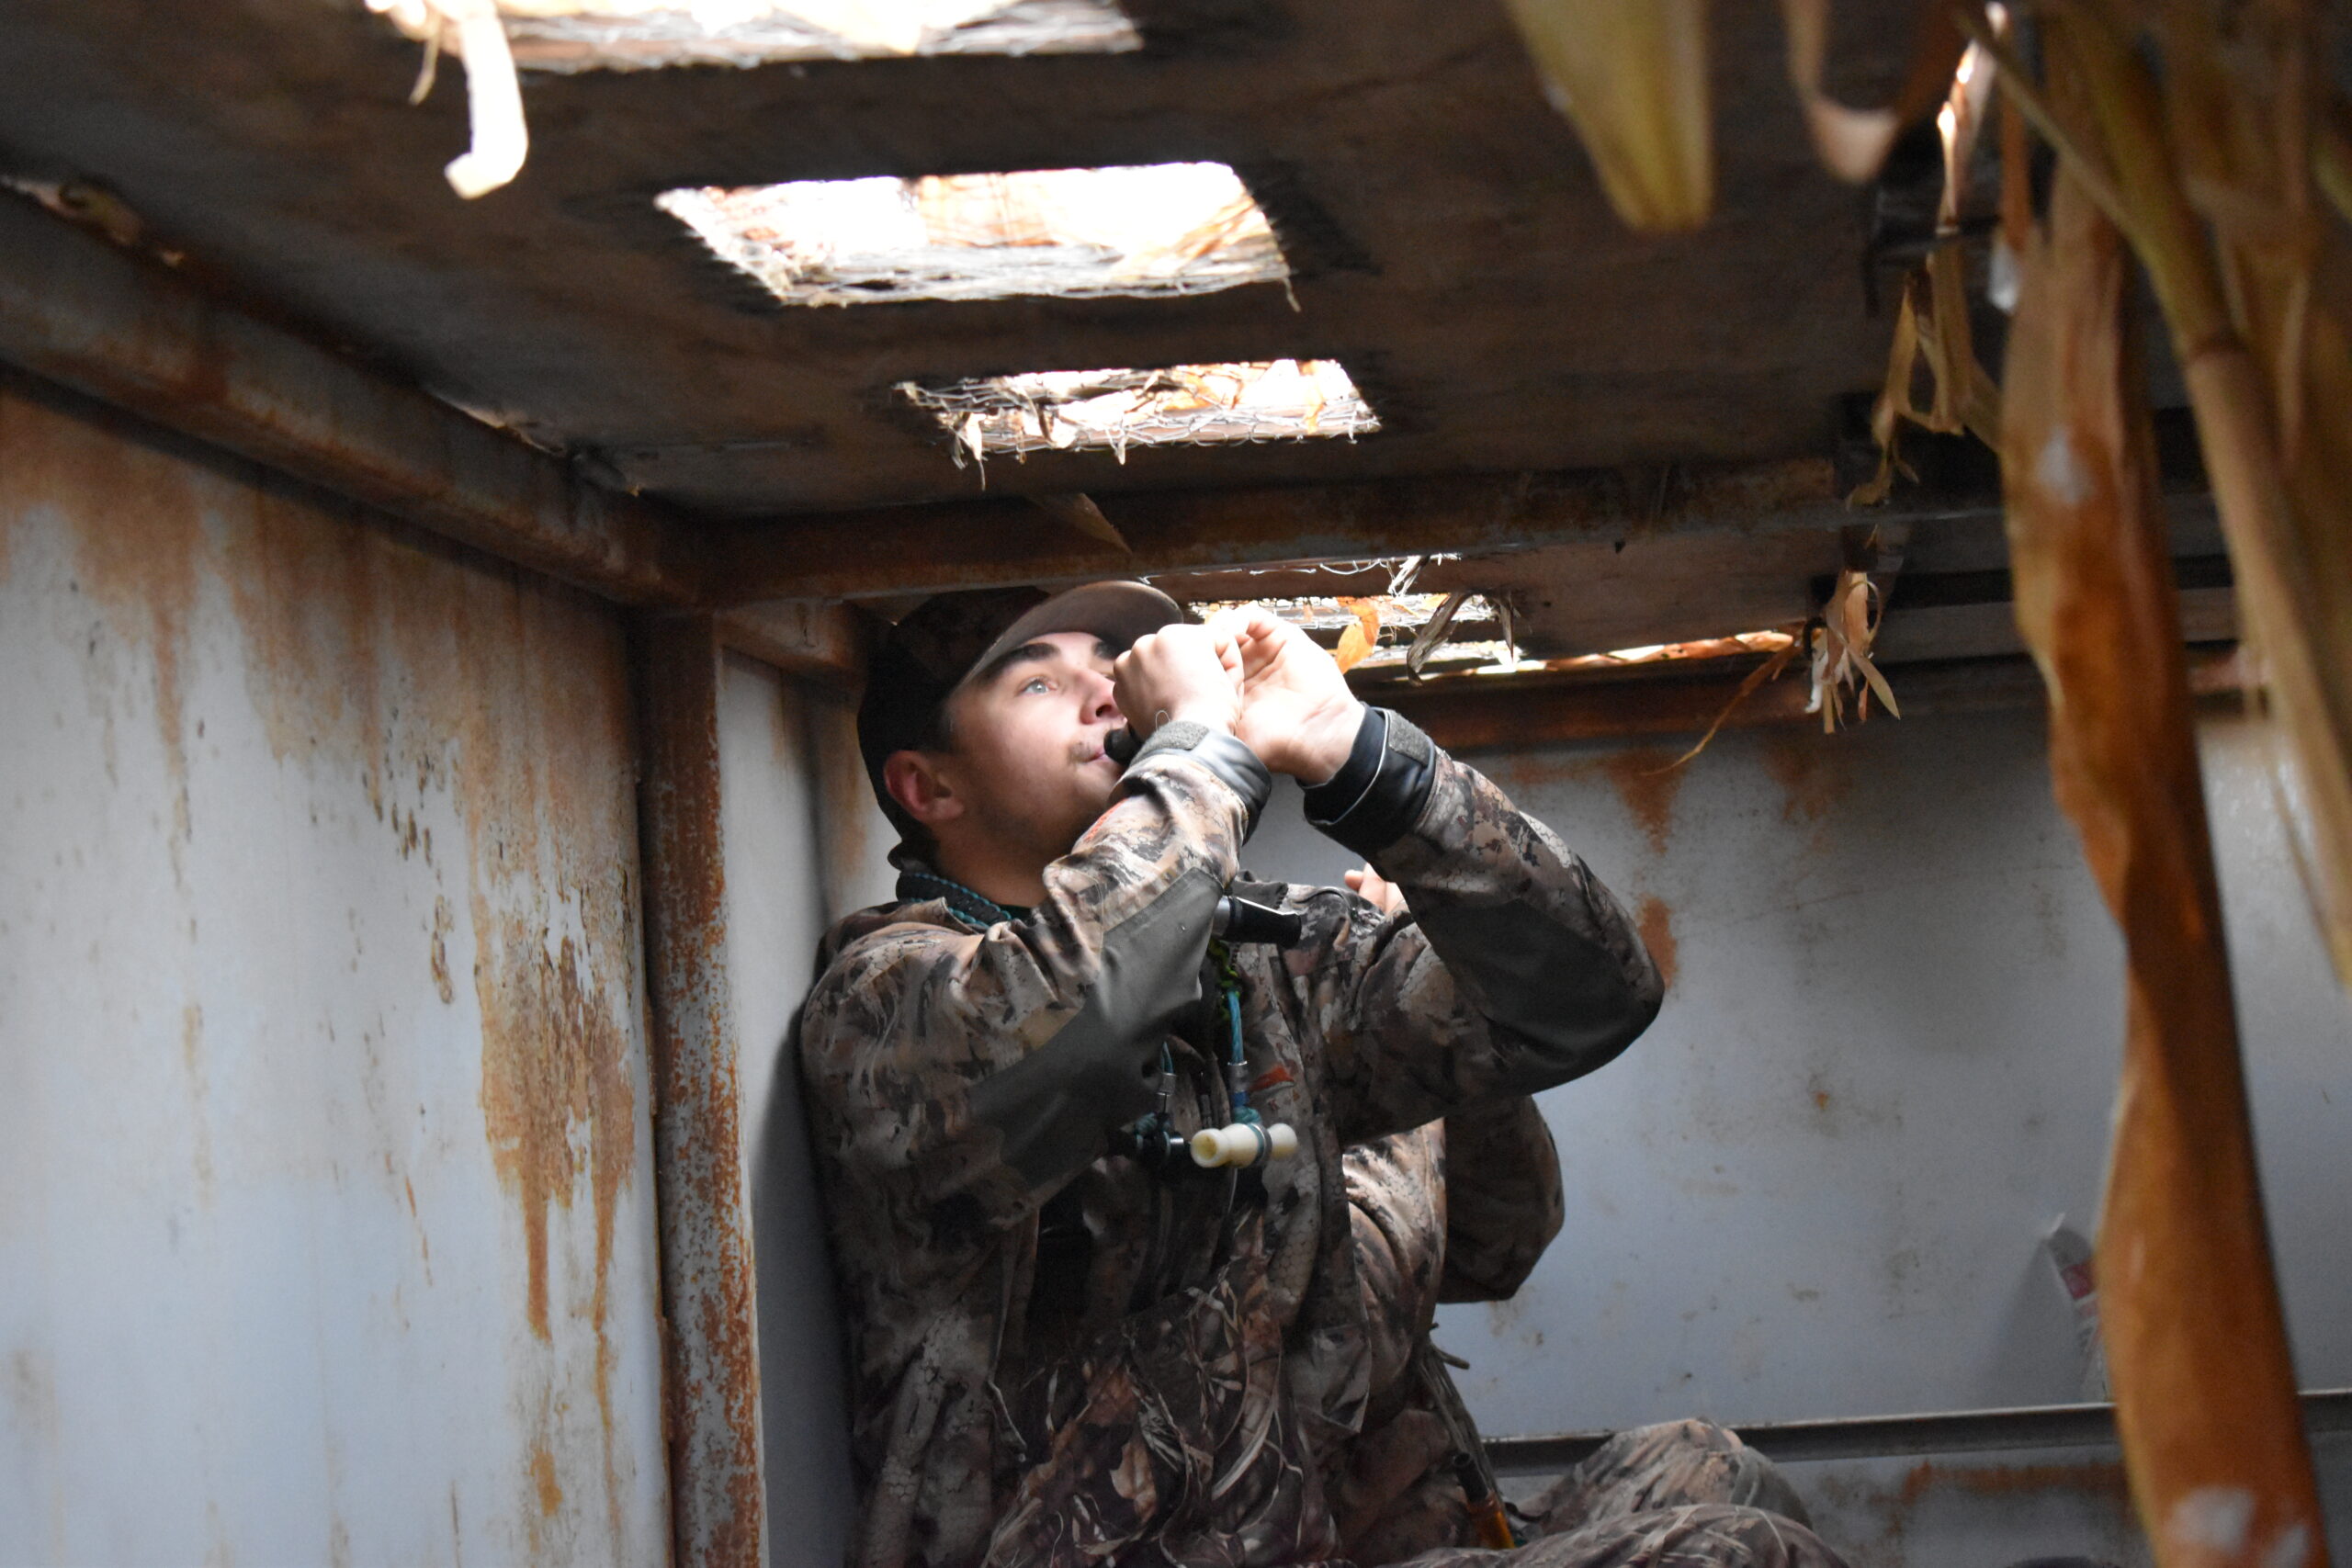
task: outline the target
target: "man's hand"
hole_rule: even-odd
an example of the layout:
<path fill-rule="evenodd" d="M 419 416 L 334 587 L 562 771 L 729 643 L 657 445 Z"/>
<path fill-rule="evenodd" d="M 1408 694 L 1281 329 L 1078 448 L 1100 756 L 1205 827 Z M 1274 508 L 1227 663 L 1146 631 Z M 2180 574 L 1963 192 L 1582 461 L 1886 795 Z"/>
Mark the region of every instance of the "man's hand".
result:
<path fill-rule="evenodd" d="M 1148 737 L 1163 724 L 1195 721 L 1211 728 L 1238 734 L 1241 705 L 1238 657 L 1229 638 L 1204 626 L 1177 624 L 1140 637 L 1114 662 L 1114 700 L 1138 737 Z"/>
<path fill-rule="evenodd" d="M 1386 915 L 1393 915 L 1405 911 L 1408 906 L 1401 890 L 1367 864 L 1362 868 L 1347 872 L 1342 875 L 1346 886 Z"/>
<path fill-rule="evenodd" d="M 1299 629 L 1254 604 L 1218 613 L 1206 629 L 1229 642 L 1238 656 L 1241 709 L 1236 733 L 1274 772 L 1287 773 L 1310 787 L 1329 781 L 1347 761 L 1363 715 L 1363 705 L 1353 696 L 1333 658 Z"/>

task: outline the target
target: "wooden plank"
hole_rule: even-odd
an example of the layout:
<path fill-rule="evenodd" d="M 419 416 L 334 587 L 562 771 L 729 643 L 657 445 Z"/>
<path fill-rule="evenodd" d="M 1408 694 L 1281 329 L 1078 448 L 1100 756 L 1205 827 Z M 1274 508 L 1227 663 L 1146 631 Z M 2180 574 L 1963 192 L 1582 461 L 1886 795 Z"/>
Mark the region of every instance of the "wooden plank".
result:
<path fill-rule="evenodd" d="M 1022 498 L 725 524 L 709 527 L 711 603 L 725 605 L 772 598 L 842 598 L 1020 583 L 1043 583 L 1421 553 L 1478 554 L 1655 536 L 1835 528 L 1852 521 L 1833 463 L 1824 457 L 1671 470 L 1671 483 L 1620 470 L 1455 475 L 1334 484 L 1096 495 L 1108 519 L 1134 547 L 1132 553 L 1080 537 Z M 1903 503 L 1902 518 L 1997 512 L 1997 498 L 1988 494 L 1918 497 Z"/>

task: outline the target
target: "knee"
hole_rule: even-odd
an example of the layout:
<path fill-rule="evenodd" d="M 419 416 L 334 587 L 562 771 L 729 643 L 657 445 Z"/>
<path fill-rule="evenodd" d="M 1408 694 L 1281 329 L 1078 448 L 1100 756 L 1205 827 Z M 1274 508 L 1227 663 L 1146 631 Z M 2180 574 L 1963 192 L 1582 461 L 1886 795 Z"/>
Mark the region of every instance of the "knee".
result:
<path fill-rule="evenodd" d="M 1636 1429 L 1641 1433 L 1655 1435 L 1652 1440 L 1662 1446 L 1668 1445 L 1711 1452 L 1732 1452 L 1743 1450 L 1747 1445 L 1729 1428 L 1702 1418 L 1686 1418 Z"/>

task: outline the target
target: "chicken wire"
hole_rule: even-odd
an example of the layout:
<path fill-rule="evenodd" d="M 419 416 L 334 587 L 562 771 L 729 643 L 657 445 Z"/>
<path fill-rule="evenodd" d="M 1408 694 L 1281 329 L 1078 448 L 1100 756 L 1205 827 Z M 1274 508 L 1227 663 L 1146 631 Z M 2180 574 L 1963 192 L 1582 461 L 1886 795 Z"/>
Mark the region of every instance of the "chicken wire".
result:
<path fill-rule="evenodd" d="M 1109 449 L 1123 462 L 1129 447 L 1172 445 L 1215 445 L 1328 437 L 1355 438 L 1379 430 L 1379 421 L 1338 361 L 1283 360 L 1272 362 L 1071 372 L 1046 372 L 935 383 L 900 382 L 900 394 L 934 415 L 956 440 L 957 457 L 1024 457 L 1034 451 Z"/>
<path fill-rule="evenodd" d="M 1135 25 L 1109 0 L 816 0 L 786 7 L 760 0 L 702 0 L 701 4 L 649 5 L 640 0 L 503 0 L 500 6 L 518 67 L 560 73 L 691 65 L 753 66 L 773 62 L 849 60 L 928 55 L 1012 55 L 1133 51 L 1142 45 Z"/>
<path fill-rule="evenodd" d="M 1288 271 L 1270 226 L 1232 169 L 1218 164 L 1186 164 L 943 176 L 797 182 L 752 188 L 690 187 L 663 193 L 656 204 L 693 230 L 713 252 L 789 304 L 842 305 L 910 299 L 965 301 L 1017 297 L 1147 297 L 1206 293 L 1253 283 L 1287 281 Z"/>

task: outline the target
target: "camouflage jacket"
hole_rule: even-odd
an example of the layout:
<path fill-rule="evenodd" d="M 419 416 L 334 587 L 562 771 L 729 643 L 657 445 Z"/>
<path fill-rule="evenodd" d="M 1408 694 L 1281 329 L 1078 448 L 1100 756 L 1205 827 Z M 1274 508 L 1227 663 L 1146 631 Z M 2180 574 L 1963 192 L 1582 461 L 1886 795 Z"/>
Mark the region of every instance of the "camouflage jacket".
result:
<path fill-rule="evenodd" d="M 1450 1404 L 1463 1430 L 1476 1431 L 1440 1356 L 1429 1343 L 1436 1309 L 1442 1302 L 1499 1301 L 1515 1294 L 1561 1226 L 1565 1212 L 1556 1152 L 1543 1114 L 1531 1097 L 1482 1104 L 1426 1126 L 1345 1150 L 1342 1163 L 1372 1366 L 1362 1428 L 1325 1467 L 1325 1490 L 1337 1522 L 1340 1554 L 1357 1568 L 1377 1568 L 1434 1548 L 1472 1543 L 1467 1500 L 1453 1461 L 1456 1449 L 1443 1408 Z"/>
<path fill-rule="evenodd" d="M 1297 1129 L 1298 1155 L 1243 1172 L 1152 1169 L 1111 1149 L 1114 1133 L 1154 1107 L 1164 1059 L 1175 1067 L 1170 1118 L 1182 1134 L 1227 1118 L 1207 919 L 1268 787 L 1264 770 L 1232 739 L 1167 726 L 1128 769 L 1115 802 L 1046 876 L 1044 901 L 1011 920 L 914 867 L 895 903 L 849 917 L 829 932 L 795 1038 L 852 1341 L 854 1454 L 862 1495 L 854 1560 L 865 1567 L 1107 1563 L 1279 1564 L 1329 1559 L 1338 1544 L 1327 1479 L 1367 1415 L 1375 1338 L 1354 1243 L 1342 1151 L 1448 1116 L 1463 1119 L 1603 1065 L 1647 1024 L 1659 1002 L 1659 978 L 1620 905 L 1551 832 L 1396 717 L 1373 710 L 1323 828 L 1400 886 L 1409 908 L 1391 917 L 1341 889 L 1258 886 L 1305 919 L 1299 945 L 1233 948 L 1251 1097 L 1265 1118 Z"/>

